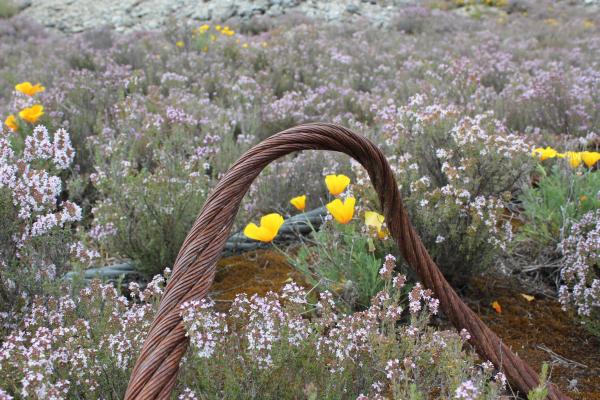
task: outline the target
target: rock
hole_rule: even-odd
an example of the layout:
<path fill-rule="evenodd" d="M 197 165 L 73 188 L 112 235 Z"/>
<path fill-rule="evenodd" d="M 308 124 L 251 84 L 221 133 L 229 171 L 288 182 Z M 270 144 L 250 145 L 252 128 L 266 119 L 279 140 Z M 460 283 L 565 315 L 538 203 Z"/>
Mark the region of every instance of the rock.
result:
<path fill-rule="evenodd" d="M 487 16 L 496 17 L 504 15 L 505 11 L 502 10 L 496 7 L 492 7 L 479 4 L 476 4 L 463 7 L 456 8 L 453 12 L 458 15 L 469 18 L 475 17 L 478 18 L 483 15 Z"/>
<path fill-rule="evenodd" d="M 32 2 L 32 0 L 11 0 L 12 4 L 20 11 L 21 11 L 31 6 Z"/>
<path fill-rule="evenodd" d="M 346 11 L 352 14 L 359 14 L 360 9 L 359 8 L 356 4 L 350 4 L 346 6 Z"/>
<path fill-rule="evenodd" d="M 185 21 L 213 21 L 217 23 L 224 22 L 234 17 L 246 20 L 258 15 L 274 17 L 290 13 L 302 14 L 308 17 L 335 22 L 354 22 L 359 18 L 364 18 L 376 25 L 385 26 L 397 10 L 396 6 L 404 4 L 406 0 L 396 0 L 391 3 L 395 6 L 388 6 L 389 1 L 384 3 L 373 0 L 312 0 L 308 1 L 290 0 L 116 0 L 15 0 L 23 4 L 23 14 L 48 27 L 54 27 L 68 33 L 94 29 L 109 24 L 113 24 L 116 31 L 127 32 L 138 30 L 159 29 L 174 19 Z"/>
<path fill-rule="evenodd" d="M 265 14 L 268 9 L 269 9 L 269 5 L 267 1 L 259 1 L 251 3 L 247 3 L 242 6 L 238 9 L 238 15 L 243 18 L 249 18 L 254 15 L 261 14 Z"/>

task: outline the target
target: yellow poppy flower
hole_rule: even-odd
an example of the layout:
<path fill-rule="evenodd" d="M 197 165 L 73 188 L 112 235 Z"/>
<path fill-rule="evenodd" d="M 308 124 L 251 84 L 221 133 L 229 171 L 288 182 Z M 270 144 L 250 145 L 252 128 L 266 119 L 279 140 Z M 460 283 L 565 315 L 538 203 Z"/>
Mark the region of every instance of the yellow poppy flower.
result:
<path fill-rule="evenodd" d="M 248 48 L 249 46 L 249 44 L 247 43 L 243 43 L 242 46 L 242 48 Z"/>
<path fill-rule="evenodd" d="M 350 222 L 354 214 L 355 203 L 356 201 L 354 197 L 347 197 L 343 203 L 340 199 L 336 199 L 326 205 L 326 207 L 336 221 L 342 224 L 346 224 Z"/>
<path fill-rule="evenodd" d="M 545 160 L 550 158 L 554 158 L 558 156 L 558 152 L 554 149 L 550 147 L 546 147 L 545 149 L 543 148 L 538 148 L 534 149 L 532 155 L 537 156 L 541 161 L 545 161 Z"/>
<path fill-rule="evenodd" d="M 226 26 L 221 30 L 221 34 L 228 36 L 232 36 L 236 33 L 227 26 Z"/>
<path fill-rule="evenodd" d="M 582 157 L 580 152 L 567 152 L 566 155 L 567 160 L 568 160 L 570 165 L 573 169 L 577 168 L 581 165 L 582 161 Z"/>
<path fill-rule="evenodd" d="M 350 178 L 344 175 L 327 175 L 325 178 L 325 182 L 327 187 L 329 191 L 332 195 L 336 196 L 342 193 L 350 183 Z"/>
<path fill-rule="evenodd" d="M 176 44 L 177 47 L 182 48 L 186 45 L 185 44 L 183 41 L 177 41 Z"/>
<path fill-rule="evenodd" d="M 204 33 L 210 29 L 210 25 L 206 24 L 204 24 L 198 28 L 198 32 L 200 33 Z"/>
<path fill-rule="evenodd" d="M 581 158 L 585 165 L 590 168 L 596 164 L 600 159 L 600 153 L 596 152 L 590 152 L 586 151 L 581 153 Z"/>
<path fill-rule="evenodd" d="M 306 195 L 300 195 L 302 196 L 298 196 L 291 199 L 290 202 L 296 209 L 300 211 L 304 211 L 306 206 Z"/>
<path fill-rule="evenodd" d="M 380 239 L 385 239 L 388 235 L 387 229 L 383 229 L 384 216 L 376 212 L 372 211 L 365 211 L 365 225 L 371 228 L 375 228 L 377 230 L 377 234 Z"/>
<path fill-rule="evenodd" d="M 41 116 L 44 115 L 44 110 L 43 106 L 38 104 L 24 109 L 19 112 L 19 116 L 24 120 L 32 124 L 38 121 Z"/>
<path fill-rule="evenodd" d="M 32 96 L 40 92 L 41 92 L 45 91 L 45 87 L 38 83 L 34 85 L 33 86 L 30 82 L 26 81 L 18 84 L 15 87 L 16 90 L 28 96 Z"/>
<path fill-rule="evenodd" d="M 15 131 L 18 129 L 18 123 L 14 115 L 10 114 L 5 120 L 4 123 L 10 130 Z"/>
<path fill-rule="evenodd" d="M 244 229 L 244 235 L 251 239 L 263 242 L 271 242 L 276 236 L 280 228 L 284 221 L 283 217 L 279 214 L 275 213 L 271 213 L 261 217 L 260 226 L 250 222 Z"/>
<path fill-rule="evenodd" d="M 222 29 L 221 25 L 216 25 L 215 29 L 218 31 L 221 31 Z"/>

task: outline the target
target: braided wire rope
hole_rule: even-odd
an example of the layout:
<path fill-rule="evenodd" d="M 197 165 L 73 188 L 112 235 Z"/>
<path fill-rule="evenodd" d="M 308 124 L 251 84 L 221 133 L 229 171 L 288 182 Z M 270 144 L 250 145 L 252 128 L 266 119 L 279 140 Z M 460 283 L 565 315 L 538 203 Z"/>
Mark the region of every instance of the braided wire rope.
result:
<path fill-rule="evenodd" d="M 187 301 L 200 299 L 206 296 L 215 276 L 216 264 L 232 227 L 241 200 L 258 174 L 271 162 L 290 153 L 303 150 L 328 150 L 344 153 L 354 158 L 366 169 L 379 198 L 388 229 L 398 245 L 406 261 L 414 270 L 427 288 L 432 289 L 439 300 L 441 308 L 458 330 L 465 329 L 471 334 L 470 342 L 481 356 L 502 370 L 518 389 L 526 393 L 539 385 L 538 377 L 531 367 L 510 350 L 460 298 L 446 280 L 428 253 L 410 221 L 392 172 L 384 155 L 371 141 L 343 127 L 334 124 L 315 123 L 302 125 L 277 133 L 247 151 L 228 171 L 210 194 L 180 250 L 154 320 L 132 373 L 125 396 L 126 400 L 168 399 L 176 382 L 180 362 L 187 348 L 188 342 L 180 313 L 180 305 Z M 550 384 L 548 397 L 552 400 L 570 399 Z"/>

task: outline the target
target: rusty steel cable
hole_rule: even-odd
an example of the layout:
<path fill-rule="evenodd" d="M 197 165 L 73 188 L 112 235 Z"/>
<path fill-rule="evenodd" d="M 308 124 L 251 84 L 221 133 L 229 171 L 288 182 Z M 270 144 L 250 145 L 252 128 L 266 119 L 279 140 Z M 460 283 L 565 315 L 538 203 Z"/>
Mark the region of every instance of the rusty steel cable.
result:
<path fill-rule="evenodd" d="M 241 200 L 258 174 L 271 162 L 292 152 L 304 150 L 328 150 L 344 153 L 354 158 L 366 169 L 378 195 L 387 226 L 407 262 L 414 270 L 427 288 L 432 289 L 439 300 L 441 308 L 458 330 L 465 329 L 471 334 L 470 342 L 484 359 L 489 360 L 506 374 L 510 382 L 525 394 L 539 385 L 538 375 L 529 365 L 518 357 L 456 294 L 428 253 L 410 221 L 392 172 L 384 155 L 371 141 L 343 127 L 334 124 L 314 123 L 299 126 L 277 133 L 250 149 L 227 172 L 209 196 L 180 250 L 154 320 L 132 373 L 124 399 L 168 399 L 176 382 L 180 362 L 187 348 L 188 343 L 179 309 L 184 302 L 204 298 L 213 282 L 217 262 L 231 229 Z M 554 386 L 549 384 L 549 398 L 553 400 L 569 399 Z"/>

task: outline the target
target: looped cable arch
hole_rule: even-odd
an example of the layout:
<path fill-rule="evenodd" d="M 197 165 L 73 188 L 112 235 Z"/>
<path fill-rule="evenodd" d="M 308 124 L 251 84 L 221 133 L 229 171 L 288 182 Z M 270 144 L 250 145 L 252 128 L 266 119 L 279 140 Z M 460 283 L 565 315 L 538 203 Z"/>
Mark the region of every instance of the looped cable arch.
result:
<path fill-rule="evenodd" d="M 410 221 L 391 169 L 384 155 L 371 141 L 339 125 L 319 123 L 297 126 L 275 134 L 247 151 L 227 172 L 208 197 L 180 250 L 154 320 L 132 373 L 125 397 L 126 400 L 168 399 L 175 385 L 180 362 L 187 348 L 188 342 L 180 313 L 180 305 L 187 301 L 200 299 L 206 296 L 214 278 L 216 265 L 229 234 L 243 197 L 258 174 L 271 162 L 290 153 L 303 150 L 326 150 L 344 153 L 355 159 L 366 169 L 378 196 L 388 229 L 398 245 L 404 258 L 427 288 L 431 289 L 440 302 L 440 307 L 458 330 L 465 329 L 471 334 L 470 342 L 484 359 L 489 360 L 506 374 L 509 380 L 520 390 L 526 393 L 540 385 L 538 377 L 531 367 L 511 351 L 456 294 L 428 253 Z M 552 400 L 570 399 L 550 384 L 548 397 Z"/>

